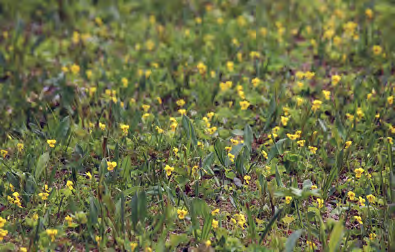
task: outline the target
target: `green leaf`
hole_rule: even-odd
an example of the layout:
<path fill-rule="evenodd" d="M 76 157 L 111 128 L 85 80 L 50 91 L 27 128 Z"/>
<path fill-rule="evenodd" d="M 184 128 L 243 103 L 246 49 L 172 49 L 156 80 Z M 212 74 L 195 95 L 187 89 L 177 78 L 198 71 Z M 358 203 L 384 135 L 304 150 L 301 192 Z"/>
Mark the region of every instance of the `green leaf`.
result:
<path fill-rule="evenodd" d="M 285 252 L 290 252 L 294 251 L 294 248 L 298 239 L 299 239 L 303 232 L 302 228 L 292 233 L 288 238 L 285 245 Z"/>
<path fill-rule="evenodd" d="M 335 225 L 332 232 L 331 233 L 329 242 L 328 247 L 329 245 L 329 251 L 331 252 L 338 251 L 338 248 L 340 244 L 340 242 L 343 236 L 343 231 L 344 227 L 342 221 L 338 221 Z"/>
<path fill-rule="evenodd" d="M 69 115 L 62 119 L 62 120 L 59 124 L 56 131 L 56 139 L 58 139 L 60 141 L 66 141 L 68 134 L 68 133 L 70 129 L 70 120 Z"/>
<path fill-rule="evenodd" d="M 264 239 L 266 236 L 268 232 L 269 232 L 275 221 L 279 219 L 281 215 L 282 211 L 282 209 L 279 209 L 274 215 L 271 219 L 267 226 L 266 225 L 265 229 L 261 235 L 261 238 L 259 243 L 261 244 Z"/>
<path fill-rule="evenodd" d="M 195 145 L 196 147 L 197 143 L 197 140 L 195 130 L 193 125 L 189 118 L 187 116 L 183 115 L 182 122 L 183 127 L 185 132 L 186 132 L 188 139 L 190 139 L 194 146 Z"/>
<path fill-rule="evenodd" d="M 211 166 L 214 162 L 214 160 L 215 156 L 213 152 L 211 153 L 207 156 L 206 157 L 203 161 L 202 167 L 208 174 L 213 175 L 214 175 L 214 173 L 212 169 L 211 170 Z"/>
<path fill-rule="evenodd" d="M 246 123 L 244 130 L 244 142 L 250 152 L 252 149 L 253 137 L 253 133 L 251 128 L 248 123 L 247 125 Z"/>
<path fill-rule="evenodd" d="M 36 167 L 35 172 L 35 178 L 37 182 L 39 180 L 41 175 L 45 168 L 47 163 L 48 163 L 49 159 L 49 153 L 47 152 L 43 154 L 39 157 Z"/>
<path fill-rule="evenodd" d="M 221 164 L 225 167 L 226 167 L 225 160 L 225 153 L 224 153 L 225 151 L 223 146 L 220 140 L 218 139 L 217 139 L 214 145 L 215 152 L 218 159 Z"/>

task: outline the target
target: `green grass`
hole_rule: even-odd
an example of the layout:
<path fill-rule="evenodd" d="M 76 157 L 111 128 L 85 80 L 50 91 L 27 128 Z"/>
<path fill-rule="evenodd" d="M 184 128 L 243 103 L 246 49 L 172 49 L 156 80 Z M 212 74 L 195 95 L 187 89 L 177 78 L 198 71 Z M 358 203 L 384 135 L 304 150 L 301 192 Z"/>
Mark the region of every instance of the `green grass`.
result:
<path fill-rule="evenodd" d="M 210 251 L 393 251 L 395 246 L 395 182 L 393 160 L 395 125 L 395 80 L 394 71 L 395 41 L 393 21 L 395 6 L 388 1 L 252 0 L 183 1 L 179 0 L 155 1 L 87 1 L 45 0 L 15 1 L 5 0 L 0 3 L 0 188 L 0 251 L 7 251 Z"/>

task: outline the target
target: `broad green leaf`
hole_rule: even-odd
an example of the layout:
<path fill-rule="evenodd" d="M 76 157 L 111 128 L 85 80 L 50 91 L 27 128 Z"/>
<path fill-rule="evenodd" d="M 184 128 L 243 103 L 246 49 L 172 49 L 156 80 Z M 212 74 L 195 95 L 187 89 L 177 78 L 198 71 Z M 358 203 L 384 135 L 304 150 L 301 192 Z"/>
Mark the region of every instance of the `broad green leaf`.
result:
<path fill-rule="evenodd" d="M 43 154 L 39 157 L 36 167 L 35 172 L 35 177 L 36 181 L 39 181 L 40 177 L 41 177 L 42 173 L 44 170 L 45 169 L 50 157 L 48 152 L 47 152 Z"/>
<path fill-rule="evenodd" d="M 303 231 L 304 230 L 300 229 L 294 232 L 289 236 L 285 245 L 285 252 L 290 252 L 294 251 L 295 246 L 297 241 L 300 237 L 302 235 Z"/>

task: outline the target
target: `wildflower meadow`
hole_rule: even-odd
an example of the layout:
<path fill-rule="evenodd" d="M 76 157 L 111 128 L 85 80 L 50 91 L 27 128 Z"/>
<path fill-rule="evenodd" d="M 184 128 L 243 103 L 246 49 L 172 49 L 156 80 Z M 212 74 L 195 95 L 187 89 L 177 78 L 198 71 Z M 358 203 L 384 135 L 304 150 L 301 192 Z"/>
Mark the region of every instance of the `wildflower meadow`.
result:
<path fill-rule="evenodd" d="M 0 251 L 287 251 L 395 251 L 395 102 L 395 3 L 389 0 L 79 0 L 0 0 Z"/>

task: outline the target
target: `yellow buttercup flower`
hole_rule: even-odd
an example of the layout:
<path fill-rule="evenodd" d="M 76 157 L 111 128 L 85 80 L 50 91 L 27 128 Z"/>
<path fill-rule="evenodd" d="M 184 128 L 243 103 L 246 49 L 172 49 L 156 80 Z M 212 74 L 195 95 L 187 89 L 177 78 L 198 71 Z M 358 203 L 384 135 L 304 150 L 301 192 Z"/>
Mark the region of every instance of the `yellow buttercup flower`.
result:
<path fill-rule="evenodd" d="M 257 87 L 261 82 L 262 81 L 258 78 L 253 78 L 255 79 L 252 79 L 251 83 L 252 83 L 254 87 Z"/>
<path fill-rule="evenodd" d="M 361 178 L 362 175 L 364 171 L 364 169 L 360 168 L 356 169 L 354 171 L 356 175 L 355 174 L 356 178 Z"/>
<path fill-rule="evenodd" d="M 314 190 L 318 188 L 316 185 L 312 185 L 311 188 L 313 190 Z"/>
<path fill-rule="evenodd" d="M 126 78 L 122 78 L 121 80 L 123 87 L 126 87 L 124 88 L 128 87 L 128 79 Z"/>
<path fill-rule="evenodd" d="M 298 140 L 297 143 L 299 147 L 303 147 L 305 144 L 305 140 Z"/>
<path fill-rule="evenodd" d="M 179 109 L 178 112 L 180 115 L 186 115 L 186 110 L 184 109 Z"/>
<path fill-rule="evenodd" d="M 148 112 L 149 108 L 150 110 L 150 105 L 143 104 L 142 107 L 144 111 L 144 112 Z"/>
<path fill-rule="evenodd" d="M 372 48 L 372 50 L 375 56 L 376 55 L 381 55 L 383 50 L 382 51 L 382 47 L 378 45 L 374 45 Z"/>
<path fill-rule="evenodd" d="M 113 171 L 117 165 L 117 162 L 113 161 L 115 162 L 107 161 L 107 167 L 108 171 Z"/>
<path fill-rule="evenodd" d="M 131 242 L 130 244 L 131 250 L 132 252 L 137 248 L 138 244 L 135 242 Z"/>
<path fill-rule="evenodd" d="M 214 216 L 216 216 L 219 212 L 220 210 L 218 208 L 214 210 L 210 213 Z"/>
<path fill-rule="evenodd" d="M 265 159 L 268 159 L 268 153 L 264 150 L 261 151 L 261 152 Z"/>
<path fill-rule="evenodd" d="M 228 71 L 233 72 L 234 70 L 234 63 L 230 61 L 229 60 L 226 64 Z"/>
<path fill-rule="evenodd" d="M 185 105 L 185 101 L 182 99 L 180 99 L 176 101 L 176 103 L 179 107 L 183 107 Z"/>
<path fill-rule="evenodd" d="M 391 144 L 393 144 L 393 138 L 391 137 L 387 137 L 387 141 Z"/>
<path fill-rule="evenodd" d="M 46 232 L 46 234 L 50 237 L 52 242 L 56 241 L 55 240 L 56 235 L 58 234 L 58 230 L 54 229 L 47 229 Z"/>
<path fill-rule="evenodd" d="M 369 239 L 372 240 L 374 240 L 375 239 L 377 235 L 374 233 L 370 233 L 369 235 Z"/>
<path fill-rule="evenodd" d="M 315 112 L 316 111 L 321 107 L 322 101 L 318 100 L 314 100 L 312 103 L 312 110 Z"/>
<path fill-rule="evenodd" d="M 167 177 L 168 176 L 169 177 L 174 170 L 174 167 L 172 167 L 168 165 L 166 165 L 164 169 L 165 169 Z"/>
<path fill-rule="evenodd" d="M 218 221 L 213 219 L 212 222 L 212 226 L 214 229 L 218 228 L 219 222 Z"/>
<path fill-rule="evenodd" d="M 334 75 L 331 77 L 332 85 L 335 86 L 340 82 L 341 79 L 341 76 L 337 75 Z"/>
<path fill-rule="evenodd" d="M 200 62 L 199 62 L 197 66 L 198 70 L 201 75 L 204 75 L 207 71 L 207 67 L 204 63 Z"/>
<path fill-rule="evenodd" d="M 354 218 L 359 224 L 363 224 L 362 218 L 359 216 L 354 216 Z"/>
<path fill-rule="evenodd" d="M 65 220 L 70 228 L 72 225 L 73 218 L 71 216 L 67 216 L 66 215 Z"/>
<path fill-rule="evenodd" d="M 250 105 L 251 104 L 247 101 L 241 101 L 239 103 L 242 111 L 243 110 L 247 110 Z"/>
<path fill-rule="evenodd" d="M 214 134 L 217 130 L 217 127 L 210 127 L 212 128 L 208 128 L 207 131 L 210 135 Z"/>
<path fill-rule="evenodd" d="M 73 182 L 69 180 L 66 182 L 66 187 L 67 185 L 68 189 L 73 190 L 74 189 L 73 186 Z"/>
<path fill-rule="evenodd" d="M 245 174 L 244 179 L 247 185 L 248 183 L 249 185 L 249 181 L 251 180 L 251 177 L 248 175 L 246 175 Z"/>
<path fill-rule="evenodd" d="M 285 199 L 286 204 L 290 204 L 293 198 L 290 196 L 286 196 Z"/>
<path fill-rule="evenodd" d="M 345 147 L 343 148 L 347 149 L 351 146 L 352 142 L 353 141 L 346 141 L 345 143 Z"/>
<path fill-rule="evenodd" d="M 326 90 L 323 90 L 322 92 L 324 96 L 325 100 L 329 100 L 330 98 L 331 92 Z"/>
<path fill-rule="evenodd" d="M 364 198 L 360 197 L 359 196 L 359 201 L 358 199 L 360 206 L 365 206 L 365 204 L 366 200 Z"/>
<path fill-rule="evenodd" d="M 52 148 L 54 148 L 57 141 L 53 139 L 49 139 L 51 140 L 47 140 L 47 144 Z"/>
<path fill-rule="evenodd" d="M 1 217 L 0 218 L 0 228 L 4 227 L 4 226 L 7 221 L 7 220 Z"/>
<path fill-rule="evenodd" d="M 233 154 L 229 153 L 228 152 L 228 157 L 231 162 L 233 163 L 234 161 L 235 156 Z"/>
<path fill-rule="evenodd" d="M 324 205 L 324 200 L 319 198 L 317 198 L 317 200 L 318 208 L 322 208 Z"/>
<path fill-rule="evenodd" d="M 368 19 L 373 19 L 373 13 L 372 9 L 369 8 L 365 10 L 365 15 L 366 15 Z"/>
<path fill-rule="evenodd" d="M 368 199 L 369 203 L 374 203 L 376 201 L 376 197 L 374 195 L 370 194 L 365 197 Z"/>
<path fill-rule="evenodd" d="M 387 98 L 387 103 L 390 105 L 392 105 L 394 100 L 394 96 L 390 96 L 388 97 Z"/>
<path fill-rule="evenodd" d="M 124 124 L 120 124 L 120 127 L 123 132 L 124 136 L 125 135 L 127 134 L 129 129 L 129 125 Z"/>
<path fill-rule="evenodd" d="M 211 242 L 212 241 L 209 240 L 205 241 L 205 245 L 206 247 L 210 247 L 211 246 Z"/>
<path fill-rule="evenodd" d="M 77 75 L 80 71 L 80 67 L 78 65 L 74 64 L 70 67 L 71 72 L 75 75 Z"/>
<path fill-rule="evenodd" d="M 100 122 L 99 123 L 99 127 L 103 132 L 105 130 L 106 126 L 106 125 Z"/>
<path fill-rule="evenodd" d="M 289 117 L 287 117 L 281 116 L 281 122 L 283 126 L 287 126 L 288 120 L 289 122 Z"/>
<path fill-rule="evenodd" d="M 185 217 L 188 213 L 188 211 L 181 209 L 179 209 L 177 210 L 178 218 L 182 220 L 182 219 L 186 218 Z"/>
<path fill-rule="evenodd" d="M 6 158 L 7 154 L 8 156 L 8 151 L 6 150 L 1 150 L 0 153 L 3 158 Z"/>
<path fill-rule="evenodd" d="M 3 241 L 4 237 L 7 236 L 8 232 L 8 230 L 5 230 L 0 228 L 0 241 Z"/>
<path fill-rule="evenodd" d="M 48 193 L 39 193 L 38 196 L 43 200 L 47 200 L 49 195 Z"/>
<path fill-rule="evenodd" d="M 351 201 L 355 200 L 355 193 L 351 191 L 350 190 L 347 194 L 348 197 Z"/>
<path fill-rule="evenodd" d="M 24 148 L 24 144 L 22 143 L 18 143 L 17 146 L 18 151 L 21 152 L 22 152 Z"/>
<path fill-rule="evenodd" d="M 312 146 L 308 146 L 309 149 L 312 154 L 316 154 L 317 148 L 317 147 Z"/>

